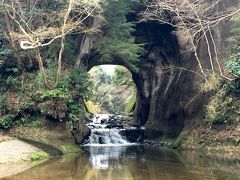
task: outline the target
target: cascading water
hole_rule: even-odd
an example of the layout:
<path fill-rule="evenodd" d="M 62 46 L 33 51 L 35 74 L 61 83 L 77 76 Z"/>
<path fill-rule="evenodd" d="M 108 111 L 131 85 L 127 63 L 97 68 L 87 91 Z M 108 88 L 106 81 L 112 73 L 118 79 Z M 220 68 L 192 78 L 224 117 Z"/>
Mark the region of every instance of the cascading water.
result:
<path fill-rule="evenodd" d="M 123 126 L 119 124 L 116 119 L 117 118 L 113 119 L 118 116 L 117 115 L 103 114 L 98 114 L 89 118 L 89 122 L 90 123 L 86 124 L 91 130 L 91 134 L 89 138 L 89 143 L 85 145 L 127 145 L 134 144 L 129 142 L 128 141 L 124 135 L 124 131 Z"/>

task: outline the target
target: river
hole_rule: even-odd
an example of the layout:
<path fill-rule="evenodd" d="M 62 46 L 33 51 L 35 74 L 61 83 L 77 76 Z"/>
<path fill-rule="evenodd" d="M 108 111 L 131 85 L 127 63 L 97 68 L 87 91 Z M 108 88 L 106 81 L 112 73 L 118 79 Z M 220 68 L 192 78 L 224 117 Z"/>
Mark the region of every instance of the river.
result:
<path fill-rule="evenodd" d="M 96 115 L 89 119 L 89 123 L 87 125 L 91 130 L 91 134 L 84 146 L 81 146 L 82 152 L 78 154 L 67 155 L 53 158 L 43 163 L 25 171 L 19 174 L 4 178 L 6 180 L 56 180 L 88 180 L 206 180 L 234 180 L 240 179 L 240 160 L 229 160 L 211 156 L 207 156 L 203 153 L 191 151 L 178 151 L 171 149 L 154 147 L 142 145 L 136 142 L 131 142 L 127 136 L 126 131 L 121 124 L 116 124 L 121 117 L 109 115 Z M 135 131 L 132 127 L 130 131 Z"/>
<path fill-rule="evenodd" d="M 236 180 L 240 178 L 240 165 L 238 160 L 229 161 L 225 159 L 205 156 L 205 155 L 198 152 L 176 151 L 163 148 L 156 148 L 138 145 L 140 146 L 88 146 L 82 147 L 82 152 L 77 155 L 68 155 L 56 158 L 53 158 L 39 165 L 25 171 L 19 174 L 4 178 L 6 180 L 31 180 L 35 179 L 46 180 L 103 180 L 206 180 Z"/>

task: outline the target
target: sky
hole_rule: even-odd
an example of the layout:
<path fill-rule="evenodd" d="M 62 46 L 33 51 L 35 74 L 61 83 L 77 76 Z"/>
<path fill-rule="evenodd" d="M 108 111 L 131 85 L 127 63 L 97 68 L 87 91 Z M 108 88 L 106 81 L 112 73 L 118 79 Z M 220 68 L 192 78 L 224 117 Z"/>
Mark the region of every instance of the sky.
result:
<path fill-rule="evenodd" d="M 107 74 L 112 75 L 113 74 L 116 67 L 116 65 L 101 65 L 102 70 Z"/>

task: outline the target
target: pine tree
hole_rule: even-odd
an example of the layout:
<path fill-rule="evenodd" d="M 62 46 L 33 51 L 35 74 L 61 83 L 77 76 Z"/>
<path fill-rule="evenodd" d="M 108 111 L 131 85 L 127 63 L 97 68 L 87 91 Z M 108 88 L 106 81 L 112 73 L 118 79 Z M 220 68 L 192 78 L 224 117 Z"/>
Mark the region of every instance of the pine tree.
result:
<path fill-rule="evenodd" d="M 133 22 L 128 22 L 126 18 L 127 14 L 131 12 L 131 6 L 137 1 L 125 0 L 118 1 L 114 0 L 110 0 L 106 5 L 104 15 L 107 22 L 103 28 L 103 32 L 105 33 L 103 38 L 99 40 L 96 44 L 96 46 L 100 51 L 103 61 L 110 61 L 116 56 L 128 61 L 131 62 L 138 60 L 140 54 L 143 49 L 141 45 L 135 43 L 135 40 L 132 34 L 135 31 Z"/>

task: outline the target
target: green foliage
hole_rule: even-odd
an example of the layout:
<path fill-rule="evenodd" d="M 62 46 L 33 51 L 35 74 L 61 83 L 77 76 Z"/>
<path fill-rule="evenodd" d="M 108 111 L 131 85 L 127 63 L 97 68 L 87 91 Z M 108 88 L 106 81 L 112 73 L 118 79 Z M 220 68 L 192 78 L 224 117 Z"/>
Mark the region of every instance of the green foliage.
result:
<path fill-rule="evenodd" d="M 29 127 L 36 127 L 34 128 L 38 127 L 41 127 L 43 124 L 41 119 L 36 119 L 34 120 L 28 124 L 26 125 Z"/>
<path fill-rule="evenodd" d="M 93 113 L 94 112 L 104 112 L 113 113 L 124 114 L 125 109 L 130 97 L 132 97 L 133 92 L 135 92 L 135 86 L 131 78 L 131 73 L 125 68 L 121 66 L 117 66 L 111 67 L 115 70 L 113 74 L 109 74 L 105 71 L 103 67 L 99 66 L 100 67 L 95 67 L 89 72 L 94 85 L 93 92 L 93 96 L 91 97 L 91 101 L 95 104 Z M 131 102 L 133 103 L 132 105 L 133 106 L 135 102 Z M 130 104 L 127 106 L 130 108 Z"/>
<path fill-rule="evenodd" d="M 41 106 L 41 112 L 47 115 L 56 119 L 60 119 L 61 120 L 66 119 L 69 121 L 75 122 L 75 121 L 79 120 L 79 114 L 84 111 L 84 107 L 83 98 L 84 98 L 88 99 L 91 95 L 92 93 L 91 88 L 91 84 L 92 84 L 88 77 L 88 75 L 86 71 L 82 69 L 76 68 L 77 69 L 73 69 L 70 73 L 64 75 L 65 78 L 62 79 L 57 88 L 53 89 L 42 89 L 38 92 L 40 100 L 42 101 Z"/>
<path fill-rule="evenodd" d="M 60 49 L 60 44 L 59 40 L 56 40 L 44 49 L 41 54 L 43 58 L 47 61 L 47 66 L 48 66 L 47 70 L 48 69 L 54 70 L 52 69 L 55 68 L 55 70 L 50 72 L 55 73 L 56 73 L 57 66 L 56 63 L 52 63 L 58 58 L 58 53 Z M 64 44 L 64 51 L 63 58 L 65 61 L 65 65 L 74 65 L 76 59 L 76 55 L 74 47 L 75 45 L 75 39 L 71 38 L 72 37 L 67 36 L 65 41 Z"/>
<path fill-rule="evenodd" d="M 30 159 L 33 161 L 44 160 L 49 158 L 49 154 L 43 151 L 37 151 L 39 152 L 34 152 L 30 155 Z"/>
<path fill-rule="evenodd" d="M 174 143 L 174 147 L 183 148 L 187 148 L 189 144 L 188 140 L 189 130 L 187 129 L 183 129 L 177 138 Z"/>
<path fill-rule="evenodd" d="M 0 88 L 0 92 L 10 91 L 10 90 L 14 91 L 18 91 L 20 86 L 21 86 L 21 77 L 19 77 L 20 73 L 21 70 L 18 68 L 16 64 L 8 63 L 6 63 L 6 60 L 0 60 L 0 84 L 1 84 Z"/>
<path fill-rule="evenodd" d="M 8 111 L 8 103 L 7 96 L 5 95 L 1 95 L 0 98 L 0 116 L 2 114 L 6 114 Z"/>
<path fill-rule="evenodd" d="M 54 63 L 54 59 L 46 59 L 47 68 L 45 68 L 45 72 L 47 77 L 47 81 L 51 84 L 51 83 L 55 83 L 56 79 L 57 69 L 57 65 L 55 61 Z M 37 74 L 36 81 L 37 82 L 35 82 L 39 89 L 40 88 L 45 88 L 44 86 L 44 82 L 42 76 L 42 75 L 39 70 L 39 72 Z M 63 81 L 66 79 L 61 79 L 61 81 Z"/>
<path fill-rule="evenodd" d="M 234 79 L 236 80 L 232 82 L 230 88 L 231 86 L 231 91 L 237 94 L 240 94 L 240 56 L 238 60 L 237 59 L 229 61 L 228 63 L 227 61 L 227 67 L 234 76 L 238 78 Z"/>
<path fill-rule="evenodd" d="M 1 117 L 0 118 L 0 129 L 2 129 L 6 130 L 13 126 L 14 124 L 14 116 L 12 115 L 6 115 Z"/>
<path fill-rule="evenodd" d="M 118 96 L 114 97 L 113 97 L 111 101 L 111 110 L 110 108 L 111 113 L 119 114 L 123 113 L 126 103 L 122 97 Z"/>
<path fill-rule="evenodd" d="M 6 43 L 0 41 L 0 56 L 9 56 L 13 55 L 13 53 L 11 49 L 10 49 Z"/>
<path fill-rule="evenodd" d="M 125 106 L 124 114 L 127 115 L 131 112 L 136 102 L 136 93 L 134 93 L 127 103 L 126 108 Z"/>
<path fill-rule="evenodd" d="M 75 94 L 75 95 L 86 98 L 87 100 L 92 94 L 92 83 L 89 79 L 89 77 L 87 71 L 83 69 L 79 68 L 76 68 L 72 70 L 68 78 L 68 80 L 69 90 L 74 92 Z"/>
<path fill-rule="evenodd" d="M 226 65 L 229 70 L 236 78 L 236 80 L 232 83 L 231 87 L 233 92 L 238 93 L 240 93 L 240 52 L 240 15 L 238 14 L 231 19 L 232 21 L 232 25 L 231 29 L 232 31 L 232 35 L 230 39 L 229 37 L 229 41 L 230 47 L 228 51 L 228 56 L 231 57 L 229 61 L 226 64 Z"/>
<path fill-rule="evenodd" d="M 206 121 L 210 123 L 210 125 L 216 126 L 219 125 L 227 125 L 240 122 L 239 114 L 240 112 L 238 98 L 234 96 L 228 91 L 228 87 L 226 86 L 219 90 L 219 92 L 215 95 L 213 97 L 207 106 Z"/>
<path fill-rule="evenodd" d="M 44 87 L 42 79 L 40 73 L 25 73 L 20 76 L 10 76 L 4 80 L 5 86 L 9 88 L 5 90 L 1 89 L 4 93 L 9 90 L 17 93 L 16 101 L 19 102 L 16 106 L 11 107 L 11 112 L 8 110 L 7 93 L 6 96 L 0 96 L 0 107 L 1 108 L 0 115 L 1 116 L 0 129 L 8 129 L 14 125 L 29 125 L 34 127 L 41 125 L 41 122 L 32 120 L 32 117 L 35 116 L 44 115 L 53 119 L 63 121 L 75 121 L 79 120 L 79 114 L 84 111 L 85 105 L 84 107 L 83 98 L 91 96 L 91 82 L 86 71 L 78 69 L 75 69 L 70 72 L 64 72 L 57 88 L 52 89 L 48 89 Z M 56 65 L 49 60 L 46 70 L 48 76 L 48 80 L 53 82 L 55 78 Z"/>
<path fill-rule="evenodd" d="M 69 99 L 71 95 L 70 94 L 67 90 L 67 89 L 60 88 L 56 88 L 54 89 L 43 89 L 39 91 L 38 92 L 40 96 L 41 101 L 42 100 L 51 99 L 57 98 L 58 99 L 66 100 Z"/>
<path fill-rule="evenodd" d="M 67 59 L 67 63 L 71 65 L 73 65 L 75 63 L 76 57 L 74 48 L 75 44 L 75 41 L 73 39 L 67 38 L 66 39 L 66 40 L 64 44 L 64 59 Z"/>
<path fill-rule="evenodd" d="M 112 80 L 112 77 L 104 72 L 102 72 L 98 75 L 99 83 L 104 84 L 111 84 Z"/>
<path fill-rule="evenodd" d="M 128 86 L 134 86 L 133 81 L 128 78 L 132 76 L 130 72 L 126 68 L 119 66 L 120 67 L 116 67 L 114 73 L 113 77 L 112 78 L 113 84 L 117 86 L 127 85 Z"/>
<path fill-rule="evenodd" d="M 236 79 L 228 83 L 226 87 L 227 87 L 227 91 L 230 93 L 235 94 L 237 96 L 239 96 L 240 94 L 240 79 Z"/>
<path fill-rule="evenodd" d="M 54 70 L 53 69 L 54 66 L 56 69 L 56 64 L 52 62 L 54 61 L 52 60 L 55 60 L 57 56 L 57 51 L 58 51 L 60 47 L 59 48 L 59 43 L 55 42 L 53 43 L 45 49 L 44 50 L 42 53 L 42 56 L 45 60 L 46 58 L 48 69 Z"/>
<path fill-rule="evenodd" d="M 64 154 L 73 153 L 79 153 L 81 151 L 79 147 L 78 146 L 70 145 L 63 145 L 62 147 L 61 145 L 61 150 Z"/>
<path fill-rule="evenodd" d="M 68 118 L 69 118 L 68 120 L 72 122 L 76 122 L 80 119 L 79 118 L 80 113 L 84 111 L 84 105 L 83 103 L 79 103 L 75 101 L 73 101 L 69 103 L 68 106 L 69 114 Z"/>
<path fill-rule="evenodd" d="M 90 76 L 96 89 L 101 85 L 110 85 L 112 82 L 112 76 L 108 74 L 105 72 L 104 71 L 101 67 L 102 66 L 96 66 L 98 67 L 94 67 L 90 72 Z"/>
<path fill-rule="evenodd" d="M 236 59 L 231 61 L 230 60 L 227 64 L 227 67 L 231 72 L 232 73 L 236 76 L 240 78 L 240 59 Z"/>
<path fill-rule="evenodd" d="M 115 57 L 119 57 L 125 60 L 132 62 L 136 61 L 143 50 L 142 45 L 136 44 L 132 34 L 135 30 L 134 29 L 134 23 L 128 22 L 126 17 L 128 13 L 130 13 L 132 5 L 133 5 L 133 1 L 125 0 L 118 1 L 110 0 L 107 4 L 105 8 L 106 10 L 104 14 L 105 18 L 107 22 L 105 26 L 103 27 L 103 31 L 106 33 L 104 37 L 96 43 L 96 46 L 100 51 L 103 61 L 111 61 Z"/>
<path fill-rule="evenodd" d="M 18 88 L 16 88 L 21 86 L 21 82 L 18 77 L 9 76 L 6 81 L 6 83 L 8 90 L 18 90 Z"/>

